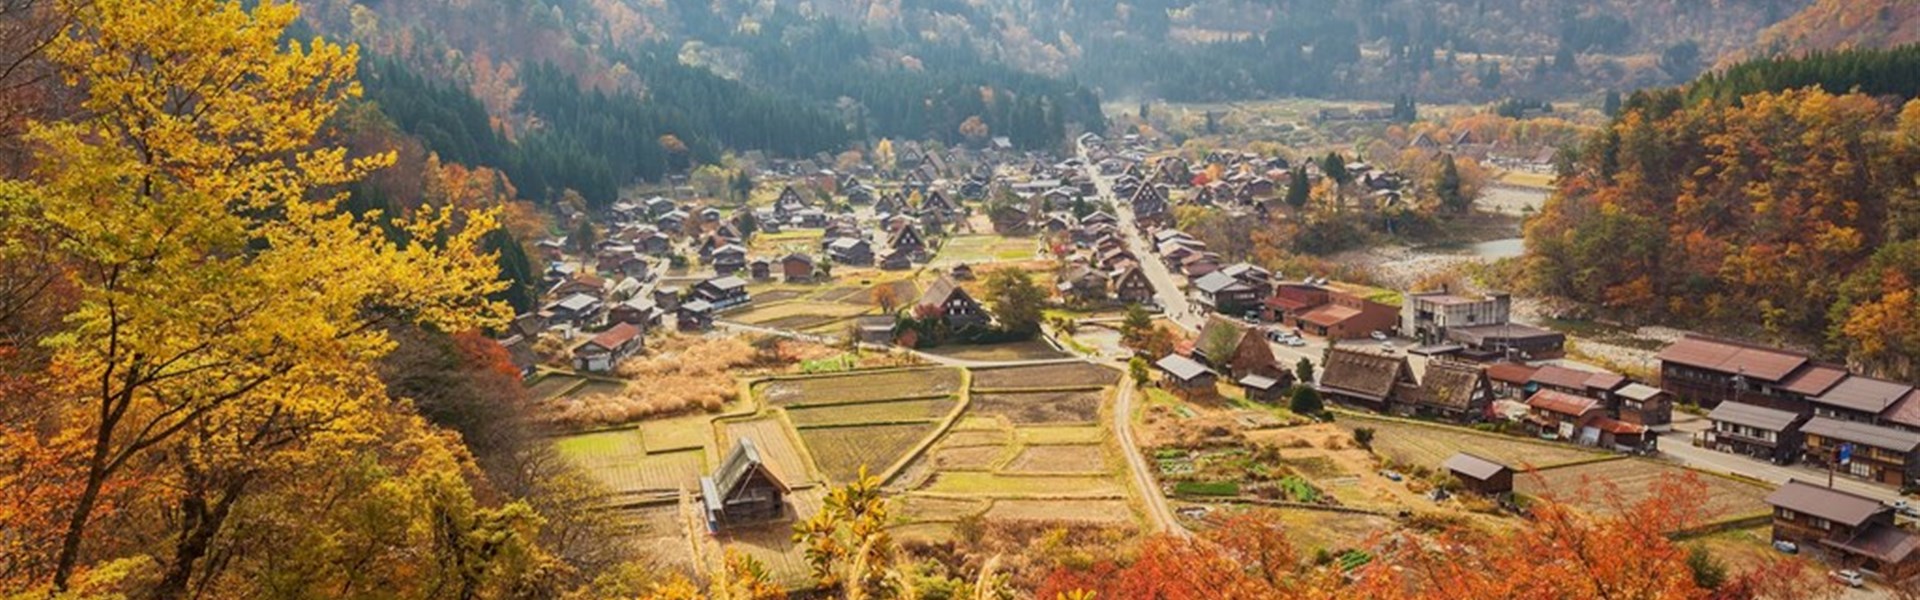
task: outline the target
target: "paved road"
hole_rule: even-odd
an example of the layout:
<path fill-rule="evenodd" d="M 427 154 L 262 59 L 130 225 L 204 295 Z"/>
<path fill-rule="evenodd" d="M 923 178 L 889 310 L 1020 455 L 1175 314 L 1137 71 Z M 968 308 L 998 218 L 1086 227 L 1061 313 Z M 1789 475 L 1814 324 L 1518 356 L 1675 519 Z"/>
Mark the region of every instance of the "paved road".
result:
<path fill-rule="evenodd" d="M 1094 181 L 1099 197 L 1108 199 L 1114 208 L 1123 240 L 1131 252 L 1141 260 L 1141 266 L 1155 290 L 1155 296 L 1165 311 L 1165 317 L 1188 331 L 1196 331 L 1204 322 L 1204 318 L 1192 312 L 1188 300 L 1181 290 L 1174 276 L 1165 264 L 1158 259 L 1151 244 L 1140 234 L 1135 215 L 1128 203 L 1114 194 L 1112 188 L 1112 178 L 1092 168 Z M 1080 153 L 1081 160 L 1091 165 L 1086 149 L 1082 147 Z"/>
<path fill-rule="evenodd" d="M 1147 507 L 1150 519 L 1154 523 L 1156 530 L 1178 536 L 1189 537 L 1192 533 L 1181 525 L 1168 505 L 1165 497 L 1153 473 L 1152 465 L 1148 464 L 1135 439 L 1132 424 L 1133 402 L 1135 391 L 1131 381 L 1122 381 L 1116 391 L 1112 425 L 1134 480 Z"/>
<path fill-rule="evenodd" d="M 1676 412 L 1674 430 L 1661 436 L 1659 447 L 1662 454 L 1687 466 L 1715 472 L 1736 474 L 1763 480 L 1776 484 L 1785 484 L 1790 478 L 1825 485 L 1828 477 L 1828 471 L 1804 464 L 1778 465 L 1766 461 L 1691 445 L 1692 437 L 1708 425 L 1705 418 Z M 1901 498 L 1898 489 L 1842 475 L 1835 475 L 1833 481 L 1836 489 L 1869 497 L 1888 502 Z"/>

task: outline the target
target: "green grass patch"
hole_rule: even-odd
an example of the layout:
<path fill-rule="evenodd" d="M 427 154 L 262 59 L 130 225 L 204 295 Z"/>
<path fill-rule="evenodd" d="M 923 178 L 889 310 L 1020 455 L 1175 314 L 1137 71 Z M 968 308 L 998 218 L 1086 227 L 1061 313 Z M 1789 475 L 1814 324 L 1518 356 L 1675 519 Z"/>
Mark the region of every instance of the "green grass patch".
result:
<path fill-rule="evenodd" d="M 1237 496 L 1240 492 L 1238 483 L 1229 481 L 1200 482 L 1196 481 L 1186 481 L 1175 483 L 1173 492 L 1180 495 L 1201 496 Z"/>

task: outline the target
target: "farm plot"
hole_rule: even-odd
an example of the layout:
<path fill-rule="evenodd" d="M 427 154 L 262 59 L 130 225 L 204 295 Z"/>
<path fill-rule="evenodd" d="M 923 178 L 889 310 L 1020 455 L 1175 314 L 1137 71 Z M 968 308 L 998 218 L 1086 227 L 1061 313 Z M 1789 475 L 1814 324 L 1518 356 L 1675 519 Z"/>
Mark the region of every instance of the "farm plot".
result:
<path fill-rule="evenodd" d="M 844 425 L 874 423 L 891 423 L 907 421 L 932 421 L 946 416 L 958 402 L 954 398 L 909 400 L 826 405 L 796 405 L 785 408 L 790 419 L 798 428 L 823 425 Z"/>
<path fill-rule="evenodd" d="M 1029 473 L 1094 473 L 1107 471 L 1106 455 L 1099 445 L 1038 445 L 1025 447 L 1007 466 L 1007 471 Z"/>
<path fill-rule="evenodd" d="M 932 497 L 908 494 L 900 499 L 901 514 L 905 519 L 913 521 L 952 521 L 967 516 L 980 514 L 989 508 L 990 501 L 985 499 L 963 499 Z"/>
<path fill-rule="evenodd" d="M 837 303 L 830 303 L 799 301 L 789 301 L 769 304 L 757 304 L 745 311 L 727 316 L 728 320 L 775 327 L 803 328 L 810 325 L 799 324 L 795 321 L 808 321 L 816 324 L 843 318 L 848 318 L 867 312 L 868 308 Z"/>
<path fill-rule="evenodd" d="M 957 344 L 945 345 L 925 350 L 929 353 L 964 360 L 990 362 L 1062 359 L 1071 356 L 1055 349 L 1042 339 L 994 344 Z"/>
<path fill-rule="evenodd" d="M 879 476 L 935 430 L 936 424 L 930 422 L 923 424 L 903 424 L 802 428 L 799 433 L 823 474 L 831 481 L 837 483 L 851 482 L 857 477 L 861 467 L 865 466 L 869 475 Z"/>
<path fill-rule="evenodd" d="M 1376 453 L 1400 463 L 1436 468 L 1455 453 L 1466 451 L 1517 468 L 1530 465 L 1538 468 L 1595 458 L 1604 454 L 1564 444 L 1553 444 L 1435 425 L 1431 426 L 1394 421 L 1356 417 L 1340 419 L 1339 424 L 1350 430 L 1356 427 L 1370 427 L 1376 430 L 1372 446 Z"/>
<path fill-rule="evenodd" d="M 1097 476 L 1073 475 L 1058 476 L 1046 475 L 1013 475 L 975 472 L 942 472 L 936 474 L 926 488 L 927 492 L 995 497 L 1056 497 L 1060 498 L 1081 497 L 1116 497 L 1123 493 L 1119 483 L 1114 478 L 1103 475 Z"/>
<path fill-rule="evenodd" d="M 1019 393 L 977 393 L 972 396 L 970 406 L 972 410 L 982 414 L 1003 416 L 1014 424 L 1067 424 L 1096 422 L 1105 395 L 1102 390 Z"/>
<path fill-rule="evenodd" d="M 988 519 L 1016 521 L 1059 521 L 1101 524 L 1129 524 L 1135 517 L 1132 507 L 1125 500 L 1074 500 L 1068 501 L 1009 499 L 994 500 L 992 507 L 984 514 Z"/>
<path fill-rule="evenodd" d="M 1007 452 L 1006 446 L 973 446 L 941 447 L 931 452 L 932 467 L 946 471 L 958 471 L 962 470 L 981 471 L 991 470 Z"/>
<path fill-rule="evenodd" d="M 851 402 L 948 395 L 958 391 L 961 383 L 961 373 L 958 369 L 935 368 L 844 374 L 805 378 L 776 380 L 758 386 L 758 394 L 771 405 L 782 406 L 798 404 Z"/>
<path fill-rule="evenodd" d="M 697 489 L 699 476 L 705 471 L 705 456 L 703 451 L 697 450 L 680 451 L 650 454 L 629 460 L 612 463 L 602 463 L 590 469 L 610 490 L 617 492 L 661 492 Z"/>
<path fill-rule="evenodd" d="M 628 383 L 624 381 L 596 379 L 589 379 L 566 394 L 565 398 L 582 398 L 594 396 L 612 396 L 624 394 L 628 387 Z"/>
<path fill-rule="evenodd" d="M 772 417 L 725 423 L 725 442 L 722 452 L 730 450 L 741 437 L 751 438 L 763 457 L 767 457 L 769 465 L 777 477 L 791 485 L 813 480 L 804 458 L 797 448 L 784 423 Z"/>
<path fill-rule="evenodd" d="M 1048 426 L 1046 427 L 1020 427 L 1015 430 L 1016 437 L 1021 443 L 1031 445 L 1052 445 L 1095 444 L 1102 443 L 1106 429 L 1096 426 Z"/>
<path fill-rule="evenodd" d="M 586 379 L 581 377 L 556 373 L 549 373 L 540 377 L 528 386 L 529 395 L 539 401 L 547 401 L 561 396 Z"/>
<path fill-rule="evenodd" d="M 1033 258 L 1039 246 L 1035 239 L 1010 238 L 994 235 L 953 236 L 940 249 L 931 264 L 942 266 L 964 263 L 970 264 L 1003 261 L 1018 261 Z"/>
<path fill-rule="evenodd" d="M 766 567 L 771 580 L 776 584 L 791 589 L 805 588 L 812 584 L 809 567 L 805 557 L 805 547 L 792 541 L 792 523 L 788 521 L 778 521 L 761 525 L 732 529 L 715 537 L 727 548 L 740 551 L 757 560 Z M 795 491 L 788 496 L 788 513 L 797 517 L 810 516 L 818 512 L 826 490 L 818 487 Z"/>
<path fill-rule="evenodd" d="M 762 304 L 768 304 L 797 299 L 805 295 L 804 291 L 791 289 L 772 289 L 774 290 L 760 291 L 753 292 L 751 296 L 754 302 Z"/>
<path fill-rule="evenodd" d="M 1314 510 L 1308 509 L 1248 507 L 1252 510 L 1260 510 L 1274 518 L 1274 523 L 1285 530 L 1289 539 L 1301 552 L 1301 556 L 1312 556 L 1315 550 L 1322 549 L 1333 551 L 1344 549 L 1369 547 L 1374 540 L 1399 526 L 1393 519 L 1369 514 Z M 1226 518 L 1228 512 L 1218 512 L 1207 519 L 1202 528 L 1212 527 Z"/>
<path fill-rule="evenodd" d="M 1073 361 L 1047 365 L 983 369 L 974 369 L 972 387 L 977 390 L 998 390 L 1103 386 L 1115 385 L 1121 375 L 1118 370 L 1087 362 Z"/>
<path fill-rule="evenodd" d="M 710 417 L 706 415 L 691 415 L 679 417 L 643 421 L 638 424 L 642 440 L 648 452 L 659 452 L 675 450 L 704 448 L 712 442 L 713 434 Z"/>
<path fill-rule="evenodd" d="M 1655 484 L 1663 479 L 1693 476 L 1706 486 L 1707 501 L 1701 508 L 1703 519 L 1709 522 L 1765 514 L 1770 510 L 1764 499 L 1771 490 L 1765 487 L 1645 459 L 1625 458 L 1614 460 L 1538 470 L 1534 473 L 1515 475 L 1515 491 L 1536 496 L 1550 495 L 1558 500 L 1589 511 L 1606 512 L 1613 510 L 1612 496 L 1617 492 L 1619 501 L 1625 504 L 1643 501 L 1657 492 Z"/>
<path fill-rule="evenodd" d="M 621 461 L 645 455 L 646 451 L 641 432 L 630 428 L 618 429 L 570 435 L 554 439 L 554 448 L 563 456 L 586 468 L 600 462 Z"/>

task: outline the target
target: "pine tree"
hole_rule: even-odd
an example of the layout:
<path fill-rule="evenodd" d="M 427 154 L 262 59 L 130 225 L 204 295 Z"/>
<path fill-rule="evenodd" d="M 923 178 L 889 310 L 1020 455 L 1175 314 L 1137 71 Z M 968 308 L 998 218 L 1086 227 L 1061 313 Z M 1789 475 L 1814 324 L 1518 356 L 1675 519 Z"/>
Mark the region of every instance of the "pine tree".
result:
<path fill-rule="evenodd" d="M 1434 185 L 1435 193 L 1444 208 L 1456 212 L 1463 212 L 1470 206 L 1470 199 L 1465 197 L 1462 191 L 1462 182 L 1452 154 L 1442 156 L 1440 170 L 1436 177 Z"/>
<path fill-rule="evenodd" d="M 1309 201 L 1311 192 L 1309 180 L 1304 166 L 1296 166 L 1290 173 L 1287 194 L 1285 200 L 1287 204 L 1295 208 L 1304 208 Z"/>
<path fill-rule="evenodd" d="M 1320 396 L 1311 384 L 1302 383 L 1295 385 L 1290 395 L 1288 409 L 1296 414 L 1312 416 L 1324 412 L 1325 408 Z"/>
<path fill-rule="evenodd" d="M 1347 171 L 1344 158 L 1337 152 L 1330 152 L 1323 161 L 1322 168 L 1326 175 L 1340 185 L 1345 185 L 1351 182 L 1351 174 Z"/>

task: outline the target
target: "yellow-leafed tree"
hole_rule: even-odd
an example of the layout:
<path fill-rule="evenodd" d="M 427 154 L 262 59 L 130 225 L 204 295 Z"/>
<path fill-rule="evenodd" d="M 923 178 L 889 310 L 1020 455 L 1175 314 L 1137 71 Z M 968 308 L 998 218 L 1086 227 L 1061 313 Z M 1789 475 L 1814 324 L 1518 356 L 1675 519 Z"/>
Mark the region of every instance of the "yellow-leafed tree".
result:
<path fill-rule="evenodd" d="M 52 338 L 49 417 L 61 432 L 36 443 L 64 443 L 82 472 L 68 489 L 43 496 L 61 500 L 57 547 L 35 549 L 53 558 L 21 585 L 59 590 L 82 589 L 90 572 L 127 578 L 158 598 L 181 597 L 193 587 L 220 597 L 226 585 L 211 555 L 231 543 L 226 530 L 244 522 L 259 545 L 328 515 L 320 505 L 332 475 L 379 466 L 356 481 L 397 498 L 442 497 L 431 506 L 460 506 L 460 517 L 422 505 L 386 507 L 404 521 L 374 548 L 419 543 L 436 551 L 360 557 L 420 561 L 412 575 L 422 597 L 481 597 L 505 566 L 484 562 L 514 555 L 518 571 L 540 562 L 517 541 L 539 523 L 524 507 L 475 508 L 467 484 L 464 451 L 389 400 L 373 366 L 392 346 L 385 327 L 409 322 L 458 331 L 501 322 L 505 309 L 483 298 L 499 288 L 494 258 L 480 251 L 479 237 L 495 228 L 495 214 L 428 204 L 403 215 L 356 215 L 342 209 L 343 186 L 393 162 L 391 152 L 359 157 L 319 143 L 331 116 L 358 93 L 355 48 L 320 41 L 281 41 L 298 7 L 273 0 L 90 0 L 66 5 L 74 21 L 48 52 L 84 100 L 81 118 L 32 126 L 38 169 L 10 193 L 32 201 L 0 202 L 0 238 L 26 231 L 60 242 L 43 258 L 74 290 L 75 308 Z M 390 460 L 384 444 L 403 445 L 407 460 Z M 359 574 L 341 562 L 336 587 Z M 339 500 L 365 504 L 381 494 Z"/>

